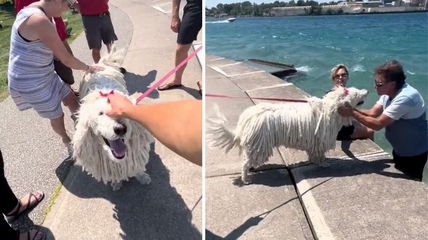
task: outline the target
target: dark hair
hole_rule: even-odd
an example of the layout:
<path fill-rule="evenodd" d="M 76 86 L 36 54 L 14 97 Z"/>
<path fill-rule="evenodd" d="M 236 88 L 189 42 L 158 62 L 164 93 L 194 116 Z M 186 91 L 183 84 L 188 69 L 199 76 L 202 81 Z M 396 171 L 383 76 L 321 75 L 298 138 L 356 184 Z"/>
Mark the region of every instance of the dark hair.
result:
<path fill-rule="evenodd" d="M 406 76 L 404 73 L 402 65 L 396 60 L 392 60 L 387 62 L 386 63 L 375 68 L 375 75 L 379 75 L 384 77 L 386 82 L 396 82 L 396 90 L 397 90 L 401 89 L 405 82 Z"/>

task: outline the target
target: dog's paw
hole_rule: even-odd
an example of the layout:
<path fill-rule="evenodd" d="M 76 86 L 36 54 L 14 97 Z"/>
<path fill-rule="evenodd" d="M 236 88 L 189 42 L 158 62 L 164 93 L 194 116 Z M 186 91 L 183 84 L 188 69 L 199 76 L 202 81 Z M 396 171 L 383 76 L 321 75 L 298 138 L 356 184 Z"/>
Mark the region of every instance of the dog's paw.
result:
<path fill-rule="evenodd" d="M 118 190 L 122 187 L 122 183 L 120 182 L 118 183 L 113 183 L 111 184 L 113 191 L 117 191 Z"/>
<path fill-rule="evenodd" d="M 144 173 L 143 174 L 137 175 L 136 178 L 141 184 L 146 185 L 151 183 L 151 177 L 148 175 L 150 174 Z"/>
<path fill-rule="evenodd" d="M 251 183 L 251 177 L 247 175 L 248 176 L 243 177 L 245 176 L 242 176 L 241 179 L 243 185 L 247 185 Z"/>

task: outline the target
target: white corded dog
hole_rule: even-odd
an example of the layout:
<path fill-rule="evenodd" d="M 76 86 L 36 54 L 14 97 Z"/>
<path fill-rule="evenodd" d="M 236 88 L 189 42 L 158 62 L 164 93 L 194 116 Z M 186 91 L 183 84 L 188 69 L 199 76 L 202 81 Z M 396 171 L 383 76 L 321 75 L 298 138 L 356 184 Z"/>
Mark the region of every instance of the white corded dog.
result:
<path fill-rule="evenodd" d="M 290 103 L 280 104 L 264 103 L 255 105 L 248 108 L 240 115 L 237 126 L 233 131 L 225 127 L 226 118 L 217 111 L 218 118 L 208 120 L 211 122 L 208 134 L 208 138 L 212 146 L 218 147 L 223 149 L 227 152 L 235 147 L 239 147 L 240 153 L 244 153 L 244 161 L 242 171 L 242 181 L 248 184 L 248 172 L 251 167 L 257 167 L 265 163 L 272 154 L 275 147 L 282 146 L 306 151 L 309 157 L 309 161 L 319 164 L 325 159 L 325 153 L 329 150 L 334 149 L 337 134 L 342 126 L 351 124 L 351 118 L 347 117 L 342 117 L 338 112 L 338 107 L 348 102 L 353 108 L 367 96 L 367 90 L 361 90 L 354 88 L 345 88 L 341 87 L 328 93 L 321 99 L 314 97 L 308 99 L 308 103 Z"/>
<path fill-rule="evenodd" d="M 80 85 L 80 93 L 81 103 L 76 126 L 76 131 L 72 140 L 74 151 L 73 156 L 78 164 L 82 166 L 84 170 L 91 174 L 94 178 L 106 184 L 110 182 L 114 190 L 120 189 L 122 181 L 127 180 L 132 177 L 136 177 L 142 184 L 148 184 L 151 180 L 149 176 L 146 172 L 146 165 L 149 159 L 150 145 L 154 139 L 148 131 L 136 122 L 126 119 L 114 119 L 104 114 L 111 109 L 107 96 L 112 93 L 126 95 L 133 103 L 137 98 L 129 97 L 123 74 L 118 70 L 124 59 L 124 51 L 113 51 L 109 54 L 100 60 L 99 65 L 105 68 L 105 70 L 85 75 Z"/>

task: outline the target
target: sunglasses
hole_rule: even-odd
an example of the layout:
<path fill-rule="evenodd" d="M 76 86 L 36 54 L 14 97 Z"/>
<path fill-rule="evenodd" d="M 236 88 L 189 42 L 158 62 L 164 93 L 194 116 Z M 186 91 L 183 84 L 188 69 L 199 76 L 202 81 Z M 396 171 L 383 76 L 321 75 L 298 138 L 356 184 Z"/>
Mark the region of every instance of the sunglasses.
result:
<path fill-rule="evenodd" d="M 388 83 L 389 82 L 384 82 L 376 81 L 375 79 L 375 86 L 377 87 L 381 87 Z"/>
<path fill-rule="evenodd" d="M 344 73 L 345 74 L 339 74 L 335 75 L 335 78 L 344 78 L 348 77 L 348 74 Z"/>

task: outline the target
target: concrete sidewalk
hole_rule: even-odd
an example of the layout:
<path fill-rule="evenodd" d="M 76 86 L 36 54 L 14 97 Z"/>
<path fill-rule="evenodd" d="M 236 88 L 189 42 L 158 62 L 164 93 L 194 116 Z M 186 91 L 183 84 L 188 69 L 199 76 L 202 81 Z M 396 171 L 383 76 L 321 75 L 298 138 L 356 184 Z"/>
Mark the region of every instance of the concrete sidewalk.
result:
<path fill-rule="evenodd" d="M 428 187 L 422 183 L 410 179 L 393 166 L 391 157 L 370 140 L 337 142 L 336 149 L 327 153 L 327 167 L 321 167 L 308 163 L 306 153 L 281 147 L 277 149 L 267 163 L 251 173 L 252 184 L 242 185 L 240 179 L 243 160 L 238 154 L 238 149 L 233 149 L 227 154 L 216 148 L 207 147 L 205 163 L 206 175 L 206 224 L 207 240 L 228 239 L 356 239 L 421 239 L 426 239 L 428 235 Z M 239 116 L 247 107 L 262 101 L 254 99 L 262 97 L 303 99 L 307 94 L 292 84 L 243 63 L 212 56 L 206 56 L 206 82 L 207 94 L 219 94 L 241 98 L 228 98 L 206 97 L 206 119 L 215 117 L 214 105 L 218 105 L 219 109 L 228 118 L 227 127 L 234 129 Z"/>
<path fill-rule="evenodd" d="M 153 146 L 148 167 L 152 180 L 150 185 L 140 185 L 135 179 L 125 183 L 119 191 L 112 191 L 111 187 L 100 183 L 69 161 L 64 161 L 65 153 L 59 137 L 51 129 L 48 121 L 39 117 L 33 110 L 19 112 L 10 97 L 0 103 L 2 115 L 0 119 L 1 147 L 4 154 L 6 175 L 12 188 L 19 197 L 32 189 L 42 189 L 46 194 L 45 200 L 27 216 L 22 217 L 16 224 L 24 228 L 31 224 L 43 224 L 51 239 L 108 239 L 202 239 L 201 168 L 188 162 L 175 154 L 157 141 Z M 123 66 L 129 71 L 125 76 L 130 93 L 143 92 L 174 67 L 176 34 L 170 30 L 171 0 L 126 1 L 122 0 L 113 0 L 109 2 L 112 21 L 119 39 L 116 43 L 117 48 L 127 48 L 127 54 Z M 200 98 L 196 82 L 202 78 L 201 64 L 194 57 L 188 64 L 183 77 L 184 88 L 162 92 L 154 91 L 141 103 L 154 103 L 185 99 Z M 83 33 L 71 45 L 75 56 L 89 64 L 93 62 Z M 66 126 L 71 136 L 73 129 L 67 108 L 66 113 Z M 74 75 L 78 83 L 83 73 L 75 70 Z M 45 220 L 44 211 L 48 212 Z M 76 82 L 74 88 L 79 88 Z"/>

